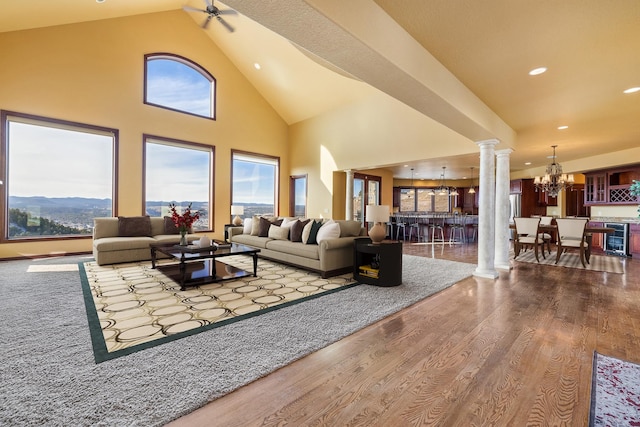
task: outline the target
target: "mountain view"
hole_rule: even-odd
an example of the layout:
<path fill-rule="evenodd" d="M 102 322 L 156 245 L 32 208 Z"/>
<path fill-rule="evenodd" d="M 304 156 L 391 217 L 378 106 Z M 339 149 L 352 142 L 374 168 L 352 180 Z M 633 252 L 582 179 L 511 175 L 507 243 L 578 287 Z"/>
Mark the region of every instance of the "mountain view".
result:
<path fill-rule="evenodd" d="M 111 199 L 101 199 L 76 197 L 58 198 L 52 198 L 40 196 L 25 197 L 9 196 L 9 238 L 44 236 L 77 235 L 91 235 L 93 230 L 93 218 L 98 217 L 108 217 L 113 215 Z M 176 201 L 176 205 L 185 207 L 190 203 L 192 211 L 199 211 L 200 217 L 193 227 L 197 230 L 209 229 L 209 202 L 182 202 Z M 244 206 L 244 217 L 249 217 L 255 214 L 272 214 L 274 205 L 260 204 L 238 204 Z M 160 217 L 168 214 L 168 202 L 162 201 L 148 201 L 146 215 Z"/>

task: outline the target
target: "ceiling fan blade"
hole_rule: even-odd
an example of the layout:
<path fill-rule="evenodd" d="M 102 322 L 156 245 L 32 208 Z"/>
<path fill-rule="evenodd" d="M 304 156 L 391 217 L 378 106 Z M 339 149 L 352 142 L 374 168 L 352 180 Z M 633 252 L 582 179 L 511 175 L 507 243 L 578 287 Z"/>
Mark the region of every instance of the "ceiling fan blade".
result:
<path fill-rule="evenodd" d="M 216 16 L 216 17 L 221 24 L 230 32 L 234 32 L 234 28 L 230 25 L 223 19 L 219 16 Z"/>
<path fill-rule="evenodd" d="M 206 14 L 206 10 L 198 9 L 193 7 L 187 6 L 183 6 L 183 10 L 188 11 L 201 12 L 205 12 Z"/>
<path fill-rule="evenodd" d="M 202 26 L 203 29 L 207 29 L 211 20 L 213 15 L 209 15 L 203 23 Z"/>
<path fill-rule="evenodd" d="M 236 15 L 237 13 L 237 11 L 230 9 L 220 10 L 219 8 L 218 13 L 220 15 Z"/>

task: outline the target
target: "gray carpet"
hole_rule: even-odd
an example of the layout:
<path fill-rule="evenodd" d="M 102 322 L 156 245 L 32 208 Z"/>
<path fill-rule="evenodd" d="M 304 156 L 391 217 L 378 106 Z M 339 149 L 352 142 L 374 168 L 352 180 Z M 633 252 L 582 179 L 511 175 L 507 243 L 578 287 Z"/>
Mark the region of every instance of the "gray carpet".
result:
<path fill-rule="evenodd" d="M 278 310 L 99 364 L 94 362 L 78 271 L 26 272 L 30 265 L 75 264 L 84 259 L 77 257 L 0 263 L 0 273 L 3 279 L 0 285 L 0 353 L 3 359 L 0 365 L 0 425 L 58 425 L 139 426 L 162 425 L 272 371 L 342 338 L 378 320 L 449 286 L 473 273 L 476 265 L 404 255 L 403 284 L 397 287 L 383 288 L 363 285 Z"/>

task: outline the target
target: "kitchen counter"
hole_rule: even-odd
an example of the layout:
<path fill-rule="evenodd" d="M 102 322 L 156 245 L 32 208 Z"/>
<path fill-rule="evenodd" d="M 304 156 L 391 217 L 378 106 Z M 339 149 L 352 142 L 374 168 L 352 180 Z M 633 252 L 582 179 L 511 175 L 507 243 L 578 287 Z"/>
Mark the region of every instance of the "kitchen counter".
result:
<path fill-rule="evenodd" d="M 590 220 L 592 222 L 596 222 L 623 223 L 640 224 L 640 218 L 636 217 L 591 217 Z"/>

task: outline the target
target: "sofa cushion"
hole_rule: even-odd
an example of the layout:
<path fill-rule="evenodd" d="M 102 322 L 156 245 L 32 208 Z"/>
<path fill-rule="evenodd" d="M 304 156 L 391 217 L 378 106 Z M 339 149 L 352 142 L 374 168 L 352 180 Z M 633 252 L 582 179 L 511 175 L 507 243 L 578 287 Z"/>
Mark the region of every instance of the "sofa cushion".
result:
<path fill-rule="evenodd" d="M 114 217 L 100 217 L 98 218 L 94 218 L 94 224 L 93 239 L 99 239 L 107 237 L 118 237 L 118 219 Z"/>
<path fill-rule="evenodd" d="M 323 224 L 320 228 L 317 233 L 316 239 L 317 243 L 319 243 L 324 240 L 330 239 L 339 238 L 341 234 L 341 229 L 339 224 L 332 220 Z"/>
<path fill-rule="evenodd" d="M 239 234 L 232 237 L 232 242 L 235 243 L 244 244 L 255 247 L 260 248 L 266 248 L 266 243 L 273 241 L 267 237 L 262 237 L 243 234 Z"/>
<path fill-rule="evenodd" d="M 132 237 L 151 236 L 151 226 L 150 217 L 148 216 L 125 217 L 119 216 L 118 219 L 118 237 Z"/>
<path fill-rule="evenodd" d="M 344 237 L 359 236 L 361 231 L 362 225 L 360 221 L 350 220 L 338 220 L 334 222 L 339 223 L 340 229 L 340 237 Z"/>
<path fill-rule="evenodd" d="M 299 220 L 295 222 L 292 224 L 290 232 L 290 240 L 293 242 L 302 242 L 302 236 L 305 226 L 307 226 L 310 221 L 309 219 L 303 221 Z"/>
<path fill-rule="evenodd" d="M 141 249 L 148 249 L 150 244 L 156 241 L 154 238 L 143 236 L 139 237 L 107 237 L 96 240 L 94 240 L 93 245 L 98 251 L 115 251 Z"/>
<path fill-rule="evenodd" d="M 171 217 L 168 216 L 164 216 L 164 233 L 162 234 L 180 234 L 178 227 L 176 227 Z"/>
<path fill-rule="evenodd" d="M 279 240 L 269 240 L 266 244 L 266 249 L 277 251 L 283 253 L 307 258 L 317 260 L 319 259 L 319 245 L 307 245 L 301 242 L 294 242 Z"/>
<path fill-rule="evenodd" d="M 269 229 L 268 236 L 269 238 L 279 240 L 288 240 L 289 234 L 289 228 L 279 226 L 272 224 Z"/>

